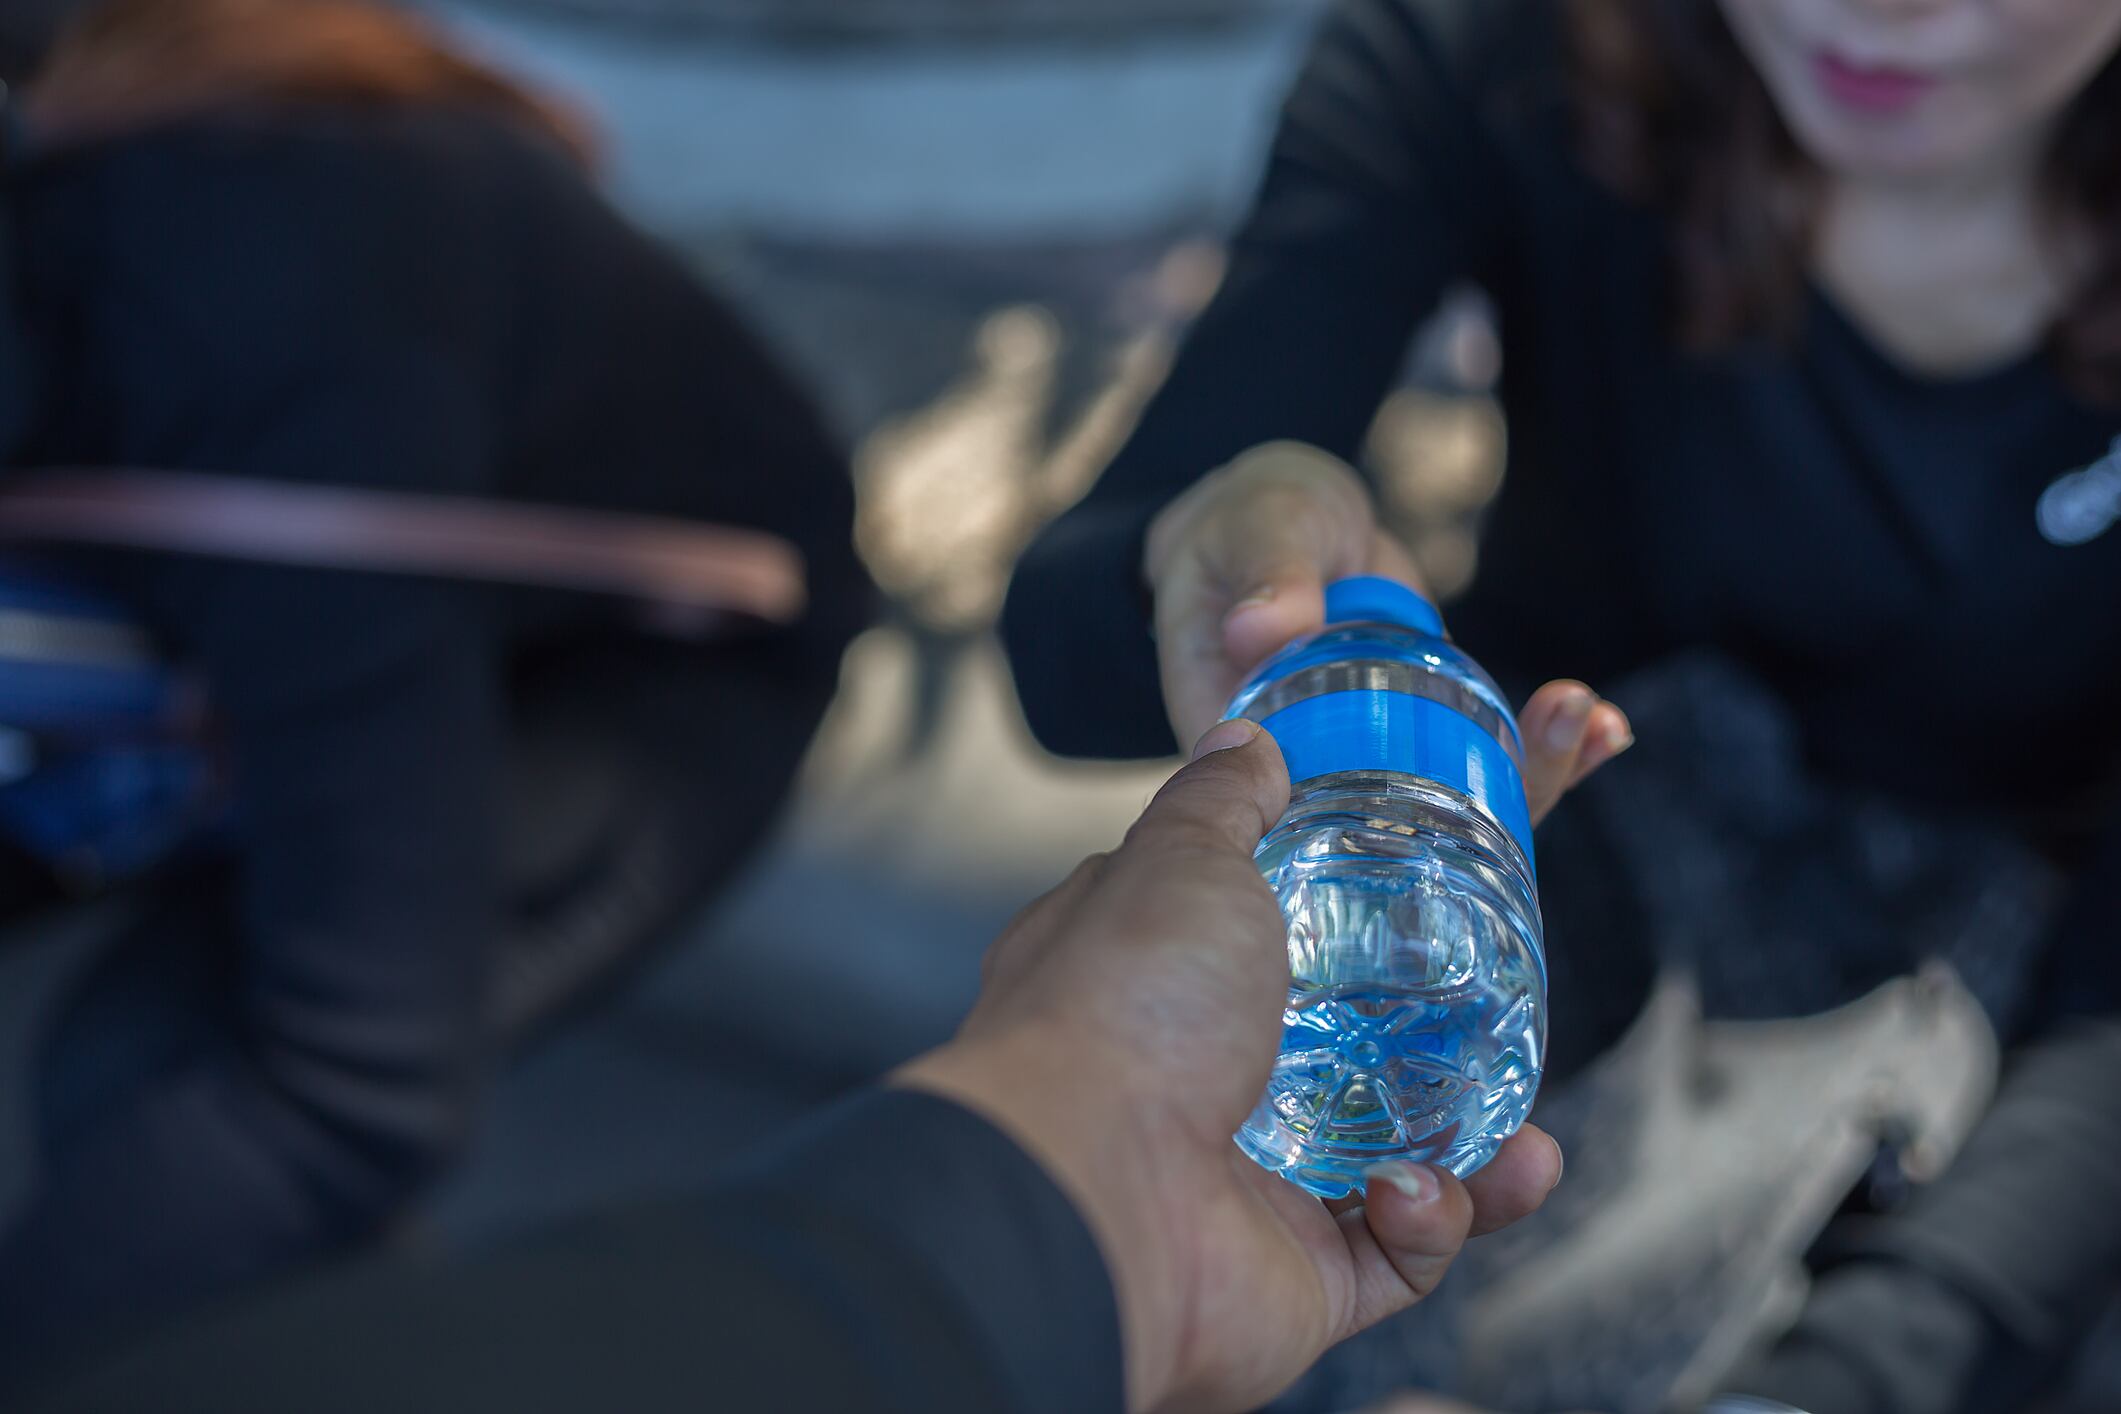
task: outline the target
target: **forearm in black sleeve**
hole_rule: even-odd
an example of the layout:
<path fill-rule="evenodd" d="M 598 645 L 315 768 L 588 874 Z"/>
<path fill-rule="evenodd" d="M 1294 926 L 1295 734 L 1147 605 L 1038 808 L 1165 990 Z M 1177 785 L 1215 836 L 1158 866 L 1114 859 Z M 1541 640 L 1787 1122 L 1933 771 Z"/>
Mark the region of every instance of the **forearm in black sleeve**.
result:
<path fill-rule="evenodd" d="M 1176 749 L 1162 707 L 1141 568 L 1144 535 L 1152 517 L 1198 478 L 1254 446 L 1289 438 L 1352 460 L 1401 362 L 1414 327 L 1451 281 L 1472 274 L 1492 201 L 1485 188 L 1494 162 L 1454 73 L 1451 42 L 1405 0 L 1344 0 L 1330 13 L 1284 112 L 1254 209 L 1232 246 L 1228 273 L 1131 439 L 1083 502 L 1048 528 L 1018 564 L 1002 629 L 1029 724 L 1042 745 L 1066 756 L 1149 757 Z"/>
<path fill-rule="evenodd" d="M 496 776 L 504 720 L 486 592 L 434 581 L 143 555 L 113 559 L 110 578 L 200 675 L 227 754 L 233 802 L 228 888 L 210 920 L 224 965 L 183 1054 L 104 1093 L 56 1135 L 37 1196 L 0 1251 L 0 1343 L 32 1348 L 170 1312 L 287 1270 L 376 1232 L 460 1142 L 478 1066 L 480 984 L 499 930 Z M 426 179 L 391 152 L 347 147 L 347 169 L 305 166 L 308 148 L 211 135 L 110 157 L 111 201 L 140 201 L 168 182 L 197 193 L 136 242 L 112 231 L 113 332 L 92 352 L 125 393 L 112 460 L 288 482 L 478 495 L 494 474 L 477 269 L 421 222 Z M 124 1015 L 85 1015 L 66 1049 L 92 1066 Z M 389 236 L 356 225 L 378 189 L 403 197 Z M 207 943 L 170 926 L 169 948 Z M 150 899 L 141 927 L 165 927 Z"/>
<path fill-rule="evenodd" d="M 212 678 L 230 715 L 241 849 L 224 906 L 166 912 L 148 899 L 132 955 L 155 947 L 203 955 L 196 970 L 215 974 L 198 995 L 161 996 L 152 979 L 112 978 L 133 1003 L 78 1006 L 63 1022 L 40 1085 L 62 1105 L 36 1194 L 0 1240 L 0 1365 L 19 1364 L 234 1291 L 372 1235 L 460 1143 L 477 1066 L 479 988 L 498 925 L 493 877 L 494 763 L 502 724 L 476 592 L 402 581 L 197 565 L 189 573 L 214 585 Z M 155 1067 L 119 1077 L 102 1074 L 131 1050 L 140 1007 L 169 1018 L 181 1040 Z"/>
<path fill-rule="evenodd" d="M 925 1094 L 872 1090 L 742 1159 L 737 1171 L 706 1193 L 602 1216 L 469 1261 L 390 1259 L 310 1282 L 258 1304 L 134 1350 L 42 1406 L 43 1414 L 95 1414 L 146 1407 L 237 1414 L 507 1411 L 511 1414 L 575 1414 L 591 1408 L 655 1414 L 719 1410 L 884 1411 L 900 1414 L 1096 1414 L 1124 1407 L 1118 1312 L 1101 1257 L 1084 1222 L 1044 1172 L 1011 1141 L 974 1114 Z"/>

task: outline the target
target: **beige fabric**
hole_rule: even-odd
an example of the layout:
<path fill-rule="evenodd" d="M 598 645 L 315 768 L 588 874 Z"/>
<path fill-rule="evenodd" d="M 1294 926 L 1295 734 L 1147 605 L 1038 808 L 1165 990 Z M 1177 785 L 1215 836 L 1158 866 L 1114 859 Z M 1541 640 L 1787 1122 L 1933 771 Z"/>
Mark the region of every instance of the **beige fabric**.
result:
<path fill-rule="evenodd" d="M 801 554 L 784 539 L 758 531 L 658 517 L 501 501 L 262 482 L 246 478 L 160 471 L 55 469 L 12 473 L 0 495 L 0 538 L 150 549 L 302 566 L 446 577 L 607 593 L 638 601 L 679 627 L 702 616 L 735 615 L 781 626 L 800 618 L 807 598 Z"/>

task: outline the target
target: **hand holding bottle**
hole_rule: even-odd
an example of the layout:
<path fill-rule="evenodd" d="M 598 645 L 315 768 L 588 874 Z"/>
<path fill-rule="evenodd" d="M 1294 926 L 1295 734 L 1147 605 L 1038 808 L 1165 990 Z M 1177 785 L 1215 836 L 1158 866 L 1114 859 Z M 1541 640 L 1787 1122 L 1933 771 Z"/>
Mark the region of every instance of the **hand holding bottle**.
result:
<path fill-rule="evenodd" d="M 1325 1203 L 1254 1165 L 1230 1140 L 1256 1102 L 1277 1054 L 1289 979 L 1283 916 L 1252 858 L 1254 848 L 1288 803 L 1288 778 L 1272 738 L 1248 721 L 1215 726 L 1111 855 L 1094 857 L 1017 919 L 988 954 L 982 997 L 956 1039 L 901 1071 L 898 1082 L 949 1096 L 991 1118 L 1047 1167 L 1090 1220 L 1111 1270 L 1125 1328 L 1130 1409 L 1252 1409 L 1289 1383 L 1327 1347 L 1416 1302 L 1433 1289 L 1468 1236 L 1511 1223 L 1537 1208 L 1561 1174 L 1554 1141 L 1528 1125 L 1468 1182 L 1423 1164 L 1395 1163 L 1373 1177 L 1367 1202 Z"/>
<path fill-rule="evenodd" d="M 1418 567 L 1406 550 L 1379 527 L 1368 491 L 1358 476 L 1338 460 L 1310 446 L 1282 441 L 1257 448 L 1199 482 L 1158 517 L 1149 534 L 1143 568 L 1154 595 L 1160 666 L 1166 702 L 1179 742 L 1193 741 L 1221 716 L 1234 691 L 1260 662 L 1293 639 L 1323 626 L 1325 585 L 1351 576 L 1382 575 L 1428 594 Z M 1517 715 L 1524 736 L 1526 789 L 1534 815 L 1545 813 L 1566 789 L 1624 749 L 1633 739 L 1625 714 L 1580 683 L 1563 681 L 1541 687 Z"/>

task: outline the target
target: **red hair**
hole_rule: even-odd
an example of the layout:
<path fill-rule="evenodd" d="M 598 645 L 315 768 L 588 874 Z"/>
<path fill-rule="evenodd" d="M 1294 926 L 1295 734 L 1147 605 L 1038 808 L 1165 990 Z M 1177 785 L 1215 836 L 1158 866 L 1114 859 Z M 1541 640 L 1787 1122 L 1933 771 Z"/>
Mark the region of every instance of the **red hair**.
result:
<path fill-rule="evenodd" d="M 23 95 L 25 117 L 41 141 L 66 146 L 100 141 L 225 108 L 249 104 L 317 102 L 385 106 L 460 104 L 502 113 L 555 142 L 586 165 L 594 154 L 587 126 L 577 114 L 455 51 L 436 31 L 412 16 L 365 0 L 106 0 L 64 31 Z"/>

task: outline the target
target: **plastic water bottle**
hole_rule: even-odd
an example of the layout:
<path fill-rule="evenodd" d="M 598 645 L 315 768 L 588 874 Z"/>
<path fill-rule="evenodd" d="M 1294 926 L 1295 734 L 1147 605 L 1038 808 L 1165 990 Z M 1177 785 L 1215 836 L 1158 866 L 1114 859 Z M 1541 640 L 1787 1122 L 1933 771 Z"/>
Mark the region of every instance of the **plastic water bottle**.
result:
<path fill-rule="evenodd" d="M 1284 909 L 1292 977 L 1280 1054 L 1265 1095 L 1236 1138 L 1257 1162 L 1322 1197 L 1361 1191 L 1366 1166 L 1400 1158 L 1437 1164 L 1463 1177 L 1487 1162 L 1530 1111 L 1541 1073 L 1545 1039 L 1546 977 L 1518 728 L 1501 693 L 1480 667 L 1448 642 L 1434 606 L 1395 581 L 1365 577 L 1337 582 L 1326 591 L 1326 628 L 1278 653 L 1239 691 L 1227 715 L 1255 720 L 1275 737 L 1288 763 L 1293 793 L 1288 811 L 1257 849 L 1256 859 Z"/>

